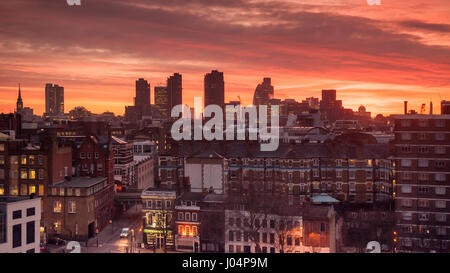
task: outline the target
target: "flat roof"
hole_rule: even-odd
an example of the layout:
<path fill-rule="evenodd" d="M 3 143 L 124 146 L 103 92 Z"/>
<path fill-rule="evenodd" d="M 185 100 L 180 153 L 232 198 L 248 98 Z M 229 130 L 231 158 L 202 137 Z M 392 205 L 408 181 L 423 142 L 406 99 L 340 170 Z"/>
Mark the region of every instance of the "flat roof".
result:
<path fill-rule="evenodd" d="M 31 199 L 33 199 L 29 197 L 31 196 L 0 196 L 0 203 L 10 203 L 22 201 Z"/>
<path fill-rule="evenodd" d="M 105 177 L 93 177 L 95 178 L 87 177 L 73 177 L 69 179 L 71 180 L 66 180 L 57 184 L 51 186 L 56 187 L 90 187 L 97 184 L 107 180 L 107 178 Z"/>

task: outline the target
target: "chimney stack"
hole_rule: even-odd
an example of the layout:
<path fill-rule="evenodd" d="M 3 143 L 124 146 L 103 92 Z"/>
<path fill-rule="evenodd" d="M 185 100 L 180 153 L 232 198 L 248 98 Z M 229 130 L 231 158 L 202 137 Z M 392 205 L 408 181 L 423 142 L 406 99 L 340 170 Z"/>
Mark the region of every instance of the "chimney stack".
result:
<path fill-rule="evenodd" d="M 408 112 L 407 111 L 407 107 L 408 101 L 404 101 L 404 113 L 406 116 Z"/>

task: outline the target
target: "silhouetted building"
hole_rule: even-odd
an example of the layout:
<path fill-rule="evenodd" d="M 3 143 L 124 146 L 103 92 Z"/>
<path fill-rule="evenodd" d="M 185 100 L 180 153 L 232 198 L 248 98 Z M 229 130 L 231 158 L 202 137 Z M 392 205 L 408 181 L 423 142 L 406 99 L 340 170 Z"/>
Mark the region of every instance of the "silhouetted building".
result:
<path fill-rule="evenodd" d="M 169 98 L 168 88 L 164 86 L 158 86 L 154 88 L 155 94 L 155 108 L 157 108 L 161 114 L 162 117 L 165 118 L 170 117 L 171 106 L 169 102 L 170 102 L 170 96 Z"/>
<path fill-rule="evenodd" d="M 271 84 L 271 78 L 264 78 L 262 83 L 257 85 L 259 86 L 255 89 L 253 100 L 253 105 L 267 105 L 270 99 L 273 97 L 274 93 L 274 88 Z"/>
<path fill-rule="evenodd" d="M 45 89 L 45 100 L 46 110 L 45 114 L 49 116 L 62 115 L 64 114 L 64 87 L 56 85 L 50 84 L 52 83 L 47 83 Z"/>
<path fill-rule="evenodd" d="M 16 112 L 21 113 L 23 109 L 23 102 L 21 96 L 20 83 L 19 85 L 19 91 L 18 98 L 16 104 Z"/>
<path fill-rule="evenodd" d="M 329 120 L 327 121 L 333 122 L 337 120 L 342 118 L 343 111 L 342 102 L 341 100 L 336 100 L 336 90 L 322 90 L 322 99 L 320 103 L 320 109 L 324 119 Z"/>
<path fill-rule="evenodd" d="M 205 74 L 204 83 L 204 90 L 205 104 L 204 102 L 205 107 L 212 104 L 218 105 L 223 108 L 224 106 L 224 83 L 223 72 L 219 72 L 216 70 L 211 71 L 213 72 Z"/>
<path fill-rule="evenodd" d="M 174 73 L 174 75 L 169 77 L 167 80 L 167 85 L 168 97 L 170 102 L 169 107 L 169 115 L 167 116 L 170 116 L 170 112 L 173 107 L 177 105 L 182 104 L 182 75 L 178 73 Z"/>
<path fill-rule="evenodd" d="M 150 106 L 150 85 L 147 81 L 142 78 L 140 78 L 140 79 L 136 81 L 136 89 L 135 106 L 142 108 L 149 106 Z"/>
<path fill-rule="evenodd" d="M 446 114 L 450 114 L 450 101 L 443 100 L 442 102 L 441 100 L 441 113 L 442 115 Z"/>

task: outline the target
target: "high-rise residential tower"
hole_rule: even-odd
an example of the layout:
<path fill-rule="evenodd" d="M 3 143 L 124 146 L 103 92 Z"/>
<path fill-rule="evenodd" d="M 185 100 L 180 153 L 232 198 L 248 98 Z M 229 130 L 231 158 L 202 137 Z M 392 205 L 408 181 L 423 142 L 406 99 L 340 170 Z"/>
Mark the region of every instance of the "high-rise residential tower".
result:
<path fill-rule="evenodd" d="M 45 97 L 46 115 L 63 115 L 64 113 L 64 87 L 60 86 L 56 85 L 58 84 L 53 85 L 52 83 L 47 83 L 45 89 Z"/>
<path fill-rule="evenodd" d="M 169 115 L 170 117 L 170 112 L 173 107 L 177 105 L 182 104 L 182 75 L 178 73 L 174 73 L 174 75 L 169 77 L 167 80 L 167 88 L 169 103 Z"/>
<path fill-rule="evenodd" d="M 147 81 L 142 78 L 141 78 L 136 81 L 136 89 L 135 106 L 145 108 L 143 107 L 150 106 L 150 85 Z"/>
<path fill-rule="evenodd" d="M 216 70 L 211 71 L 213 72 L 205 74 L 204 83 L 204 94 L 205 104 L 204 102 L 205 107 L 212 104 L 218 105 L 223 108 L 224 106 L 224 80 L 223 73 Z"/>
<path fill-rule="evenodd" d="M 165 86 L 157 86 L 154 88 L 155 104 L 155 108 L 158 109 L 164 119 L 170 117 L 170 112 L 171 110 L 169 100 L 170 100 L 168 90 L 169 89 Z"/>

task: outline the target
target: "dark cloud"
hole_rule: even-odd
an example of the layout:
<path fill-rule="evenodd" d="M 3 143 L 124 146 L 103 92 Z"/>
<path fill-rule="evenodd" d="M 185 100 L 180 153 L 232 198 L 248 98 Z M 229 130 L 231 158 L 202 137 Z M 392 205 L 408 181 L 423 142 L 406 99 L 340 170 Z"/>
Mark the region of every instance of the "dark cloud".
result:
<path fill-rule="evenodd" d="M 408 21 L 404 21 L 400 22 L 400 25 L 409 28 L 423 30 L 433 32 L 450 33 L 450 24 L 443 24 L 427 23 L 422 21 L 416 20 L 406 20 Z"/>

